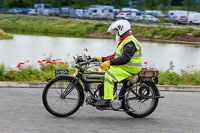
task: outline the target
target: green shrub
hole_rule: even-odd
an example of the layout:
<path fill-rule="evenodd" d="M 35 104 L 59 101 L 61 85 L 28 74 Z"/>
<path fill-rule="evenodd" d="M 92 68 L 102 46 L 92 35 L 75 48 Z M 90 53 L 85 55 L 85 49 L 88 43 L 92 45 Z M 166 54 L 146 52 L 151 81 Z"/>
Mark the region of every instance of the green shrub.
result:
<path fill-rule="evenodd" d="M 75 68 L 74 66 L 69 67 L 68 64 L 68 63 L 60 61 L 59 59 L 55 60 L 47 59 L 43 60 L 37 62 L 40 64 L 40 68 L 33 68 L 29 65 L 23 64 L 21 66 L 19 62 L 18 67 L 17 69 L 10 69 L 6 68 L 4 64 L 0 64 L 0 81 L 48 81 L 54 78 L 55 77 L 54 72 L 56 70 L 64 70 L 68 69 L 70 75 L 74 74 Z M 200 86 L 200 71 L 195 70 L 193 71 L 189 70 L 191 71 L 182 70 L 180 75 L 174 72 L 174 67 L 173 62 L 170 62 L 169 69 L 165 71 L 160 71 L 159 74 L 159 84 L 162 85 L 191 85 Z"/>
<path fill-rule="evenodd" d="M 159 75 L 159 84 L 165 84 L 174 85 L 178 85 L 180 80 L 180 77 L 182 77 L 178 74 L 174 72 L 174 66 L 172 60 L 169 65 L 169 66 L 168 70 L 164 71 L 165 72 L 160 72 Z"/>
<path fill-rule="evenodd" d="M 200 37 L 200 30 L 196 30 L 192 32 L 192 35 L 196 37 Z"/>
<path fill-rule="evenodd" d="M 5 65 L 1 63 L 0 66 L 0 80 L 4 81 L 5 79 L 6 70 Z"/>
<path fill-rule="evenodd" d="M 200 85 L 200 71 L 195 70 L 191 72 L 190 72 L 183 70 L 181 72 L 182 77 L 181 75 L 181 84 L 192 85 L 190 84 L 195 85 Z"/>

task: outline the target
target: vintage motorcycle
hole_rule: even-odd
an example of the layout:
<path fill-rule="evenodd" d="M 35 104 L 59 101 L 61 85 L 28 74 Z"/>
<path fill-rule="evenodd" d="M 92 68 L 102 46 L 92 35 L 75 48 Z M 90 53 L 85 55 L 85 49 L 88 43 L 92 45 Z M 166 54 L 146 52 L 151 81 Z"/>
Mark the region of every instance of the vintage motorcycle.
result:
<path fill-rule="evenodd" d="M 104 83 L 104 76 L 105 72 L 88 72 L 88 68 L 98 65 L 97 60 L 85 55 L 74 57 L 75 61 L 75 72 L 71 77 L 68 73 L 68 70 L 56 70 L 55 73 L 56 77 L 49 82 L 48 82 L 43 91 L 42 97 L 43 103 L 48 112 L 55 116 L 60 117 L 64 117 L 69 116 L 75 113 L 80 107 L 84 105 L 84 100 L 86 103 L 86 105 L 90 105 L 101 111 L 105 110 L 122 111 L 133 117 L 138 118 L 142 118 L 147 116 L 151 114 L 156 108 L 159 102 L 159 98 L 164 98 L 160 94 L 156 84 L 158 81 L 158 71 L 155 69 L 151 69 L 143 68 L 141 72 L 128 78 L 124 80 L 120 83 L 116 83 L 114 89 L 114 98 L 111 102 L 109 107 L 95 106 L 94 103 L 103 98 Z"/>

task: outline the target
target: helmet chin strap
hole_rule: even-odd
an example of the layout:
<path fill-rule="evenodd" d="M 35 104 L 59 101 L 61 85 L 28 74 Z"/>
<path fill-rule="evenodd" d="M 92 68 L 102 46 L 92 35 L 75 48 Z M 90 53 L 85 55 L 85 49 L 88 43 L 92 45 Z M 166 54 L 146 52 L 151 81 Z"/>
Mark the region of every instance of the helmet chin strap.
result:
<path fill-rule="evenodd" d="M 115 37 L 116 44 L 117 46 L 120 41 L 120 37 L 117 33 Z"/>

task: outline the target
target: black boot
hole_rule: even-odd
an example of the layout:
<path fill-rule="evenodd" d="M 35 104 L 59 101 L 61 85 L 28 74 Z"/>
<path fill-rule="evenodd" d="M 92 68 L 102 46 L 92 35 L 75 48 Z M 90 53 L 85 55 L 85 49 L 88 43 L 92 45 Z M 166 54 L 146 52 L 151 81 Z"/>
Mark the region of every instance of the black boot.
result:
<path fill-rule="evenodd" d="M 110 100 L 105 100 L 103 99 L 94 103 L 95 106 L 108 107 L 110 106 Z"/>

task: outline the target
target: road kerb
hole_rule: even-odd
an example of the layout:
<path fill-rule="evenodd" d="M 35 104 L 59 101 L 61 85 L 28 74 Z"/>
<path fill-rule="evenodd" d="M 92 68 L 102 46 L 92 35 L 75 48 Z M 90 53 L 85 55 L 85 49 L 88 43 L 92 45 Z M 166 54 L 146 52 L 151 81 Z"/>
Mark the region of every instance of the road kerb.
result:
<path fill-rule="evenodd" d="M 44 88 L 47 83 L 48 82 L 14 82 L 0 81 L 0 88 Z M 200 92 L 200 86 L 181 86 L 165 85 L 158 85 L 157 88 L 158 86 L 159 90 L 164 91 L 178 91 L 193 92 Z"/>

